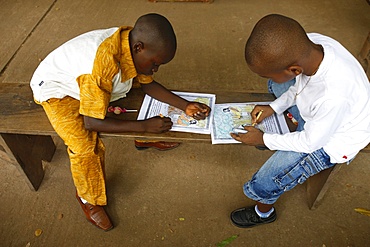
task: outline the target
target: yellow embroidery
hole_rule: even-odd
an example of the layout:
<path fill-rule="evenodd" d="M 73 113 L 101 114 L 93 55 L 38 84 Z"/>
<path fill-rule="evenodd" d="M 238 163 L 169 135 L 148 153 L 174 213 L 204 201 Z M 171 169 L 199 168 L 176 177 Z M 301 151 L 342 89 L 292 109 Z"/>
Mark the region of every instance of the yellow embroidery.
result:
<path fill-rule="evenodd" d="M 132 78 L 136 78 L 139 83 L 149 83 L 153 81 L 152 76 L 138 75 L 135 68 L 132 58 L 129 43 L 129 32 L 133 29 L 130 27 L 120 27 L 114 34 L 103 41 L 98 48 L 94 62 L 92 73 L 79 76 L 77 79 L 80 89 L 80 114 L 100 119 L 104 119 L 106 114 L 112 90 L 112 79 L 119 71 L 121 68 L 121 81 L 124 82 Z"/>

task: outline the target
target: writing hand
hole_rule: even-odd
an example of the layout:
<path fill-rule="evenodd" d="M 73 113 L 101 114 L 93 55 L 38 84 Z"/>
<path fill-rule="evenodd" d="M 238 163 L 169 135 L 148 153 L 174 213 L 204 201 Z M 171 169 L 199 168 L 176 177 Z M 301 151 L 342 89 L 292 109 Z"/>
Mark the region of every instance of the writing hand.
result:
<path fill-rule="evenodd" d="M 150 118 L 146 120 L 143 120 L 143 121 L 145 132 L 156 133 L 161 133 L 169 131 L 172 127 L 173 124 L 170 118 L 166 117 L 165 117 L 155 116 L 157 117 Z"/>
<path fill-rule="evenodd" d="M 209 116 L 209 114 L 211 110 L 211 108 L 205 104 L 196 102 L 189 102 L 186 107 L 185 112 L 187 115 L 192 117 L 197 120 L 202 120 Z"/>
<path fill-rule="evenodd" d="M 262 122 L 262 120 L 274 114 L 274 110 L 268 105 L 256 105 L 252 111 L 251 114 L 252 120 L 252 124 L 253 126 L 258 123 Z"/>

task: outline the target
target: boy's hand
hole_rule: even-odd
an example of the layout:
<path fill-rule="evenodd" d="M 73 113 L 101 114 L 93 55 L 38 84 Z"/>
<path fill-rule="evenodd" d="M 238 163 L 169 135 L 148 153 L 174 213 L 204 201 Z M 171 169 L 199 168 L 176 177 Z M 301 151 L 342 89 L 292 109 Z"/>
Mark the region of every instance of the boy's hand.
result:
<path fill-rule="evenodd" d="M 209 116 L 211 109 L 210 107 L 202 103 L 196 102 L 189 102 L 186 107 L 185 112 L 187 115 L 192 117 L 197 120 L 202 120 Z"/>
<path fill-rule="evenodd" d="M 259 123 L 264 119 L 274 114 L 274 110 L 268 105 L 256 105 L 252 111 L 251 114 L 252 119 L 252 123 Z M 262 113 L 258 119 L 257 121 L 257 119 L 258 113 L 261 112 L 262 110 Z"/>
<path fill-rule="evenodd" d="M 145 132 L 156 133 L 161 133 L 169 131 L 172 127 L 173 124 L 170 118 L 166 117 L 165 117 L 155 116 L 157 117 L 150 118 L 146 120 L 143 121 L 144 125 Z"/>
<path fill-rule="evenodd" d="M 243 143 L 247 145 L 253 146 L 257 146 L 264 145 L 263 136 L 263 132 L 256 128 L 251 126 L 247 126 L 243 128 L 249 132 L 245 133 L 241 133 L 237 134 L 233 133 L 230 133 L 231 137 L 238 141 Z"/>

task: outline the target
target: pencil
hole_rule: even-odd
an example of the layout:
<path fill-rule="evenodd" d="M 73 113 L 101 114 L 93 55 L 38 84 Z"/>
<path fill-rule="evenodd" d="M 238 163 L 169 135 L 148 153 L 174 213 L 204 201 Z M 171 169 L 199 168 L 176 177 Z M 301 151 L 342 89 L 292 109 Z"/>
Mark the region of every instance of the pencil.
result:
<path fill-rule="evenodd" d="M 258 123 L 257 122 L 259 119 L 263 112 L 263 110 L 261 110 L 258 112 L 255 122 L 251 125 L 254 126 Z"/>

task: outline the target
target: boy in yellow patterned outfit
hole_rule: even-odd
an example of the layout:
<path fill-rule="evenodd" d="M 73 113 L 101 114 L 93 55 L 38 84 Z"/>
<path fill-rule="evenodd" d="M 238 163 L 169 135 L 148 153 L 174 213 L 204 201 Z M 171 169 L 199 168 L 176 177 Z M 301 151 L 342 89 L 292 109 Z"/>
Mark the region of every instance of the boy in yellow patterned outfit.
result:
<path fill-rule="evenodd" d="M 88 220 L 93 224 L 106 231 L 114 228 L 103 207 L 107 204 L 104 167 L 104 160 L 105 148 L 97 132 L 145 132 L 158 133 L 165 132 L 171 129 L 172 123 L 169 118 L 156 117 L 142 121 L 135 121 L 121 120 L 105 117 L 110 102 L 125 97 L 131 88 L 133 79 L 137 80 L 141 85 L 142 90 L 153 97 L 183 110 L 189 115 L 197 119 L 205 119 L 209 114 L 210 108 L 203 104 L 195 102 L 189 102 L 177 96 L 153 80 L 152 74 L 158 71 L 159 66 L 167 63 L 173 59 L 177 48 L 176 37 L 171 25 L 165 17 L 157 14 L 146 14 L 137 20 L 134 27 L 123 27 L 92 31 L 81 35 L 67 42 L 52 52 L 44 59 L 36 70 L 30 83 L 36 102 L 42 105 L 54 129 L 67 145 L 67 151 L 70 159 L 72 175 L 77 192 L 77 198 Z"/>

